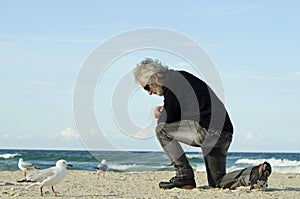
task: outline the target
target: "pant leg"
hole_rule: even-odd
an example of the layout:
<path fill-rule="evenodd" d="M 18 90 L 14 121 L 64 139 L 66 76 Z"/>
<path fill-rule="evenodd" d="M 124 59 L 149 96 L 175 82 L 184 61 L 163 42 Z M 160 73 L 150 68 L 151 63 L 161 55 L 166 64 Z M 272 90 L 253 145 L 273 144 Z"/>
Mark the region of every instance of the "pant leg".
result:
<path fill-rule="evenodd" d="M 224 177 L 219 180 L 217 187 L 222 188 L 226 188 L 235 189 L 236 187 L 243 186 L 248 186 L 252 183 L 258 182 L 257 181 L 259 177 L 259 167 L 260 165 L 252 167 L 250 167 L 234 171 L 231 172 L 223 176 Z"/>
<path fill-rule="evenodd" d="M 232 134 L 227 132 L 222 132 L 218 140 L 212 149 L 210 149 L 211 145 L 210 142 L 207 142 L 208 149 L 204 142 L 202 148 L 204 154 L 207 153 L 204 157 L 206 166 L 208 182 L 209 182 L 209 186 L 223 188 L 228 188 L 233 189 L 239 186 L 249 186 L 252 180 L 257 178 L 257 174 L 258 166 L 252 167 L 247 168 L 231 172 L 226 174 L 226 158 L 228 149 L 232 140 Z M 214 140 L 217 138 L 211 139 L 210 136 L 217 136 L 213 133 L 207 132 L 207 140 Z"/>
<path fill-rule="evenodd" d="M 251 181 L 250 177 L 252 172 L 253 167 L 249 167 L 244 169 L 234 171 L 226 174 L 226 175 L 223 176 L 218 183 L 217 187 L 222 188 L 228 188 L 233 189 L 239 186 L 249 186 Z"/>
<path fill-rule="evenodd" d="M 208 145 L 208 149 L 205 143 L 202 149 L 203 153 L 206 167 L 207 177 L 209 186 L 213 187 L 217 186 L 219 181 L 226 173 L 226 164 L 227 152 L 231 143 L 232 139 L 232 133 L 228 132 L 221 132 L 218 136 L 218 138 L 213 139 L 217 139 L 213 148 L 212 149 L 209 143 Z M 214 137 L 217 135 L 214 133 L 211 135 L 209 131 L 207 134 L 207 140 L 210 140 L 209 135 Z"/>
<path fill-rule="evenodd" d="M 208 185 L 211 187 L 216 187 L 217 183 L 226 173 L 226 154 L 223 154 L 220 150 L 219 148 L 214 148 L 205 156 L 204 157 L 205 162 L 207 177 L 208 181 Z"/>
<path fill-rule="evenodd" d="M 165 152 L 169 158 L 172 164 L 175 168 L 176 173 L 176 177 L 183 179 L 187 179 L 194 178 L 194 173 L 179 142 L 181 142 L 192 146 L 196 146 L 201 147 L 201 135 L 199 132 L 202 128 L 198 123 L 194 121 L 185 120 L 180 122 L 168 123 L 159 123 L 156 129 L 157 138 Z"/>

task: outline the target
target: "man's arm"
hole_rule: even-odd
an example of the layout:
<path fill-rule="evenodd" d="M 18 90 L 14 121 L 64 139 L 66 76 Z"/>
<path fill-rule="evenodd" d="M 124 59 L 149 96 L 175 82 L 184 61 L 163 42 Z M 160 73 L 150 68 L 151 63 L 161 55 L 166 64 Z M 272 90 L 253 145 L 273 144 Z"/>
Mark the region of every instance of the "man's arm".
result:
<path fill-rule="evenodd" d="M 157 119 L 160 117 L 162 112 L 164 108 L 163 106 L 156 106 L 154 112 L 154 117 Z"/>

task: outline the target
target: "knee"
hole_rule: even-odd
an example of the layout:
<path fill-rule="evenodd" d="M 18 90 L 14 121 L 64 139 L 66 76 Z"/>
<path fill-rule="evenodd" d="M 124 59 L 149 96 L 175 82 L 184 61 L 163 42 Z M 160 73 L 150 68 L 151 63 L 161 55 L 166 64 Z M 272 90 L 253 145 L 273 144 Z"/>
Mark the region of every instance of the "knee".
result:
<path fill-rule="evenodd" d="M 163 127 L 165 127 L 165 123 L 161 122 L 162 123 L 158 123 L 155 129 L 157 139 L 159 140 L 163 139 L 167 137 L 166 134 L 165 128 Z"/>
<path fill-rule="evenodd" d="M 159 123 L 158 123 L 155 129 L 156 135 L 161 134 L 164 130 L 165 123 L 161 122 Z"/>
<path fill-rule="evenodd" d="M 160 132 L 163 128 L 164 128 L 165 124 L 164 122 L 159 122 L 161 123 L 158 123 L 155 130 L 156 130 L 156 133 Z"/>

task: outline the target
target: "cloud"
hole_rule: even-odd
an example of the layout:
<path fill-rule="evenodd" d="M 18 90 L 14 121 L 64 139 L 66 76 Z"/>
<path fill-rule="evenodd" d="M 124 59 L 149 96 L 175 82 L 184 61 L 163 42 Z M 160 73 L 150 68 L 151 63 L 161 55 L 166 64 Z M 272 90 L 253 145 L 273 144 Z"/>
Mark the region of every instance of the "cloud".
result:
<path fill-rule="evenodd" d="M 53 133 L 35 133 L 35 134 L 27 132 L 21 133 L 5 133 L 1 134 L 0 139 L 0 147 L 7 149 L 77 149 L 83 149 L 79 137 L 76 132 L 70 127 L 59 132 Z"/>
<path fill-rule="evenodd" d="M 17 37 L 12 35 L 8 35 L 5 37 L 12 39 L 16 39 L 16 37 L 18 41 L 29 41 L 46 42 L 65 43 L 81 43 L 85 44 L 86 43 L 88 44 L 93 43 L 97 44 L 97 43 L 102 40 L 96 38 L 92 39 L 80 38 L 71 38 L 61 37 L 57 38 L 53 37 L 45 37 L 40 35 L 30 36 L 20 36 L 18 35 Z M 0 41 L 0 46 L 3 45 L 7 46 L 8 45 L 13 45 L 13 43 L 8 41 Z"/>
<path fill-rule="evenodd" d="M 31 85 L 37 87 L 44 87 L 50 84 L 49 82 L 41 80 L 33 80 L 28 83 Z"/>
<path fill-rule="evenodd" d="M 53 42 L 62 43 L 96 43 L 94 44 L 99 43 L 99 40 L 98 39 L 94 39 L 76 38 L 71 39 L 67 38 L 50 38 L 44 37 L 40 37 L 38 38 L 28 38 L 28 40 L 39 41 Z"/>
<path fill-rule="evenodd" d="M 155 129 L 150 127 L 146 128 L 143 128 L 139 131 L 134 134 L 134 137 L 140 139 L 150 138 L 155 136 Z"/>
<path fill-rule="evenodd" d="M 174 66 L 179 68 L 181 67 L 185 67 L 190 66 L 192 65 L 186 62 L 181 62 L 179 63 L 178 63 Z"/>
<path fill-rule="evenodd" d="M 254 142 L 263 141 L 265 139 L 266 135 L 258 133 L 248 132 L 246 134 L 246 140 L 251 141 L 256 141 Z"/>
<path fill-rule="evenodd" d="M 300 71 L 295 71 L 294 73 L 293 71 L 293 76 L 300 77 Z"/>
<path fill-rule="evenodd" d="M 219 5 L 218 6 L 210 7 L 205 9 L 201 8 L 193 8 L 184 14 L 187 16 L 199 17 L 203 16 L 208 17 L 215 17 L 232 16 L 241 14 L 247 12 L 249 12 L 255 9 L 261 5 Z"/>
<path fill-rule="evenodd" d="M 0 46 L 11 46 L 14 44 L 12 42 L 6 41 L 0 41 Z"/>
<path fill-rule="evenodd" d="M 253 133 L 249 132 L 246 134 L 246 139 L 249 140 L 253 139 Z"/>
<path fill-rule="evenodd" d="M 245 73 L 232 73 L 228 74 L 223 73 L 222 76 L 227 77 L 234 79 L 251 80 L 260 80 L 277 81 L 289 81 L 300 80 L 300 72 L 293 72 L 293 73 L 277 75 L 272 75 L 254 74 L 250 75 Z"/>
<path fill-rule="evenodd" d="M 65 138 L 78 138 L 78 136 L 75 132 L 71 127 L 69 127 L 65 129 L 61 131 L 60 132 L 59 134 L 61 134 L 59 135 Z"/>
<path fill-rule="evenodd" d="M 91 134 L 89 135 L 96 135 L 96 130 L 93 128 L 91 128 L 89 133 Z"/>

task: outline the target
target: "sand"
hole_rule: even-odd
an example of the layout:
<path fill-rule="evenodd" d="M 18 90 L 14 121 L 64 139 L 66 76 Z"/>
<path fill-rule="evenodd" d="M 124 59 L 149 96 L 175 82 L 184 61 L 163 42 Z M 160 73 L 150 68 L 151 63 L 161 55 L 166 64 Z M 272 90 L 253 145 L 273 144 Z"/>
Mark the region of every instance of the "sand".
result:
<path fill-rule="evenodd" d="M 170 190 L 159 189 L 158 182 L 170 179 L 174 174 L 174 172 L 166 171 L 144 172 L 129 172 L 125 173 L 107 172 L 106 178 L 100 178 L 98 181 L 96 171 L 89 171 L 69 170 L 65 179 L 54 187 L 60 198 L 164 198 L 168 199 L 183 198 L 243 198 L 300 198 L 300 174 L 290 174 L 272 173 L 269 179 L 269 186 L 265 191 L 249 190 L 249 187 L 242 187 L 235 190 L 221 189 L 209 189 L 205 186 L 207 185 L 206 174 L 202 172 L 195 172 L 196 178 L 197 188 L 189 190 L 175 188 Z M 28 188 L 29 183 L 17 183 L 16 181 L 23 178 L 21 171 L 0 171 L 0 198 L 56 198 L 52 192 L 50 187 L 44 187 L 44 197 L 40 197 L 39 187 L 35 186 Z"/>

